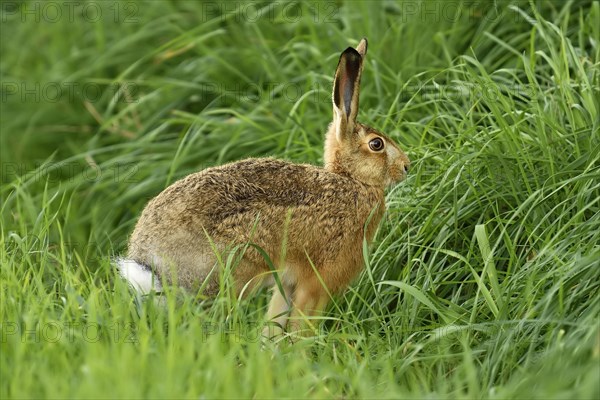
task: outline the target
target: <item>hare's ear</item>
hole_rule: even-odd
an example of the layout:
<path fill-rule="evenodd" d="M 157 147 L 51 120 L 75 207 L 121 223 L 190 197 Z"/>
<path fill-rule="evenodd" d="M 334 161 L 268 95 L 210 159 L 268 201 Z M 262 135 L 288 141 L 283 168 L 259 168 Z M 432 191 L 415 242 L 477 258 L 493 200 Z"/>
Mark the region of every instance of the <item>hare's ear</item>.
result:
<path fill-rule="evenodd" d="M 367 51 L 368 43 L 366 38 L 363 38 L 360 42 L 356 48 L 357 52 L 360 54 L 364 61 L 364 57 L 366 56 Z"/>
<path fill-rule="evenodd" d="M 341 54 L 334 78 L 333 95 L 334 124 L 338 141 L 344 140 L 344 137 L 352 133 L 355 125 L 359 102 L 359 88 L 363 62 L 363 58 L 361 54 L 366 54 L 366 40 L 364 38 L 356 49 L 349 47 Z"/>

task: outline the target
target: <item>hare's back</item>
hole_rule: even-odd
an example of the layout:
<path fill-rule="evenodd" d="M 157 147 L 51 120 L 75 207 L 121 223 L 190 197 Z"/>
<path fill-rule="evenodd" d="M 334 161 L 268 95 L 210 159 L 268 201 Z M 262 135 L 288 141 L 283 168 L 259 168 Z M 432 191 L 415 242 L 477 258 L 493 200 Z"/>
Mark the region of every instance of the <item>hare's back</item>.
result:
<path fill-rule="evenodd" d="M 373 191 L 356 180 L 330 172 L 322 168 L 306 164 L 296 164 L 276 159 L 265 158 L 261 159 L 249 159 L 207 169 L 183 178 L 166 189 L 150 203 L 145 213 L 149 216 L 156 215 L 163 221 L 174 221 L 189 226 L 202 225 L 205 229 L 212 230 L 234 225 L 238 227 L 242 224 L 252 224 L 258 217 L 274 222 L 283 218 L 291 210 L 298 216 L 340 220 L 350 218 L 357 219 L 357 213 L 368 214 L 382 198 L 380 191 Z M 164 218 L 164 214 L 169 214 L 168 218 Z"/>
<path fill-rule="evenodd" d="M 330 203 L 350 203 L 355 201 L 361 189 L 354 180 L 329 172 L 321 168 L 306 164 L 295 164 L 281 160 L 265 158 L 267 159 L 249 159 L 206 170 L 188 177 L 184 185 L 198 201 L 198 206 L 213 215 L 222 213 L 226 214 L 244 207 L 250 207 L 254 210 L 289 208 L 323 205 Z"/>

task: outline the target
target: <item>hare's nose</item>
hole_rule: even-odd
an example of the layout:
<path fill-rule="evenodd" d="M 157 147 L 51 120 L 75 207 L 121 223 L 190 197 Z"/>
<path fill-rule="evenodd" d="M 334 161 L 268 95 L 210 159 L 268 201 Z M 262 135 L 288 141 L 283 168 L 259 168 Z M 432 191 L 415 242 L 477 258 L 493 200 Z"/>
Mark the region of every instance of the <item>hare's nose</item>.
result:
<path fill-rule="evenodd" d="M 404 169 L 405 173 L 408 173 L 410 168 L 410 164 L 406 163 L 404 165 Z"/>

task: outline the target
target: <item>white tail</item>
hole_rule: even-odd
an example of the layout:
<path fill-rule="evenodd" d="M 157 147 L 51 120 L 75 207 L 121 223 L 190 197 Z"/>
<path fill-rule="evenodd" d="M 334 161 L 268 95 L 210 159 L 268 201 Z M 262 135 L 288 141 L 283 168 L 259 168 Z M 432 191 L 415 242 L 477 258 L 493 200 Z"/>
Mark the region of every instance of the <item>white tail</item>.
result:
<path fill-rule="evenodd" d="M 159 292 L 162 290 L 162 286 L 157 278 L 147 266 L 140 264 L 133 260 L 120 258 L 116 260 L 117 267 L 121 276 L 137 291 L 141 294 L 147 294 L 152 291 Z"/>

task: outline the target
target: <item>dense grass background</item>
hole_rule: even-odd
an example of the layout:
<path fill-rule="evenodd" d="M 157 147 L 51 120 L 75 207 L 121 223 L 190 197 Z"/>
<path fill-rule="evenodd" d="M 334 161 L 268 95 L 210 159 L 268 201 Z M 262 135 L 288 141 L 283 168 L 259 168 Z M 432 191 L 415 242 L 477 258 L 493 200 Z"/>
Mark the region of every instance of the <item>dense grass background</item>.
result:
<path fill-rule="evenodd" d="M 66 5 L 61 2 L 3 2 L 1 6 L 1 216 L 0 394 L 2 398 L 130 397 L 495 398 L 600 398 L 599 278 L 600 274 L 600 3 L 591 1 L 551 2 L 388 2 L 226 3 L 182 1 L 121 2 L 109 1 Z M 367 35 L 370 45 L 363 80 L 360 119 L 397 139 L 414 162 L 409 179 L 388 193 L 388 212 L 368 257 L 368 269 L 344 295 L 334 299 L 318 336 L 293 343 L 260 343 L 257 334 L 268 298 L 266 293 L 241 303 L 224 295 L 210 304 L 168 293 L 166 309 L 136 299 L 110 266 L 110 257 L 124 251 L 127 238 L 145 202 L 175 180 L 201 168 L 251 156 L 269 155 L 300 162 L 321 163 L 323 134 L 331 116 L 330 85 L 340 51 Z"/>

